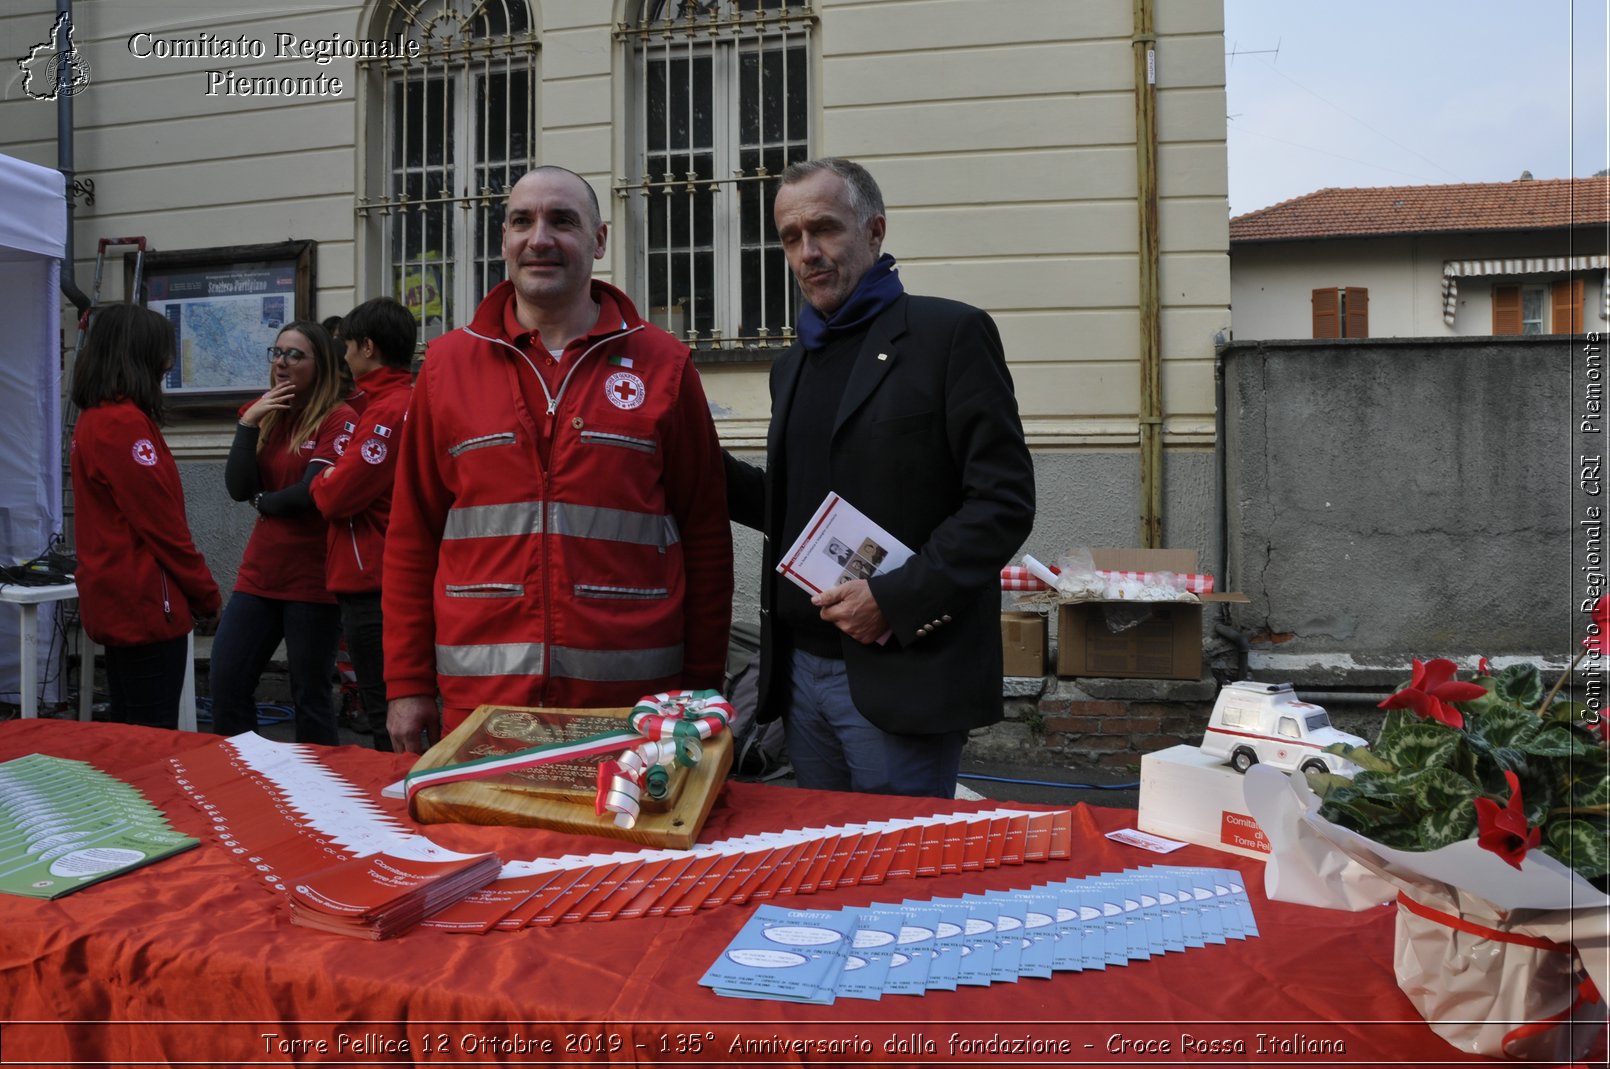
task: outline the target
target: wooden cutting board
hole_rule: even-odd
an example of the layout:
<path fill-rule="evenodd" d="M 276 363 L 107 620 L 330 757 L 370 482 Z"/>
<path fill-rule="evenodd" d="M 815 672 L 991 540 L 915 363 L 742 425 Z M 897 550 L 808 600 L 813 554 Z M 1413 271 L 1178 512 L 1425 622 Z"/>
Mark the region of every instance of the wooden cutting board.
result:
<path fill-rule="evenodd" d="M 532 827 L 599 836 L 668 849 L 691 848 L 732 765 L 732 736 L 725 732 L 703 742 L 703 755 L 692 769 L 672 768 L 669 795 L 659 803 L 643 798 L 643 810 L 632 828 L 617 827 L 611 814 L 600 816 L 595 813 L 596 767 L 606 756 L 558 764 L 487 779 L 431 786 L 414 794 L 410 813 L 421 823 L 459 823 Z M 627 708 L 595 709 L 516 708 L 490 705 L 481 707 L 419 759 L 414 771 L 428 770 L 494 754 L 510 753 L 553 742 L 569 741 L 620 729 L 632 710 Z"/>

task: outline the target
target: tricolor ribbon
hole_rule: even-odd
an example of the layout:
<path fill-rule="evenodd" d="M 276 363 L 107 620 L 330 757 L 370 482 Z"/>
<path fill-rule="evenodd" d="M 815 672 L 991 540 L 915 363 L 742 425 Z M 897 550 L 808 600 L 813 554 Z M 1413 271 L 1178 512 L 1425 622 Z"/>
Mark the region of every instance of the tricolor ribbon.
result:
<path fill-rule="evenodd" d="M 1580 954 L 1574 944 L 1566 943 L 1494 929 L 1436 909 L 1419 902 L 1400 892 L 1397 899 L 1400 907 L 1421 917 L 1465 933 L 1487 939 L 1545 951 L 1570 954 L 1581 972 Z M 1570 1020 L 1579 1007 L 1600 1002 L 1602 998 L 1589 976 L 1584 975 L 1578 986 L 1575 1000 L 1566 1009 L 1537 1021 L 1523 1024 L 1507 1033 L 1501 1041 L 1506 1054 L 1512 1043 L 1543 1033 Z"/>
<path fill-rule="evenodd" d="M 641 797 L 646 793 L 653 801 L 665 798 L 669 789 L 670 766 L 693 767 L 702 756 L 702 741 L 725 731 L 734 713 L 731 704 L 715 690 L 679 690 L 647 696 L 634 706 L 629 721 L 636 733 L 650 740 L 622 754 L 618 760 L 607 760 L 599 766 L 595 808 L 598 815 L 613 813 L 617 827 L 631 828 L 641 812 Z"/>
<path fill-rule="evenodd" d="M 674 763 L 691 768 L 703 753 L 700 741 L 725 729 L 733 713 L 731 705 L 715 690 L 689 691 L 681 690 L 644 697 L 634 708 L 628 720 L 630 728 L 596 735 L 409 773 L 404 780 L 404 793 L 411 803 L 416 792 L 428 787 L 480 779 L 564 761 L 621 753 L 621 757 L 604 762 L 599 769 L 599 792 L 595 803 L 599 814 L 616 812 L 616 824 L 628 828 L 635 822 L 644 785 L 651 779 L 650 768 L 659 768 L 669 781 L 665 769 Z"/>

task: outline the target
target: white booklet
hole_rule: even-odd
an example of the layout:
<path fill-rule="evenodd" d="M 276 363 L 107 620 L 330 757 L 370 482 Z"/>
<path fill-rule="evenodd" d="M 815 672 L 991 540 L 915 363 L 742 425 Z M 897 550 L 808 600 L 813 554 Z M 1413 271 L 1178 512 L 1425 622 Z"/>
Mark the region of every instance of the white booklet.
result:
<path fill-rule="evenodd" d="M 836 493 L 830 491 L 796 541 L 781 558 L 776 570 L 811 595 L 844 582 L 890 572 L 904 564 L 913 554 L 912 550 Z"/>

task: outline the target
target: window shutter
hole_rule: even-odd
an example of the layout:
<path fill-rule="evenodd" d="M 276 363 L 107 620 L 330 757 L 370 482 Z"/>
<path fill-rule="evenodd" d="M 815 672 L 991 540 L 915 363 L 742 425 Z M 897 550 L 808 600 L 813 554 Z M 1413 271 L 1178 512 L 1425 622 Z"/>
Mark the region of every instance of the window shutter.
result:
<path fill-rule="evenodd" d="M 1368 290 L 1363 287 L 1346 287 L 1344 305 L 1345 311 L 1345 325 L 1344 336 L 1348 338 L 1369 338 L 1368 323 Z"/>
<path fill-rule="evenodd" d="M 1551 333 L 1559 334 L 1583 332 L 1583 294 L 1584 284 L 1582 279 L 1566 279 L 1554 282 L 1551 287 Z"/>
<path fill-rule="evenodd" d="M 1336 338 L 1341 336 L 1340 325 L 1339 291 L 1334 288 L 1312 290 L 1312 305 L 1313 339 Z"/>
<path fill-rule="evenodd" d="M 1521 291 L 1519 286 L 1494 286 L 1492 290 L 1492 303 L 1493 319 L 1492 334 L 1497 335 L 1520 335 L 1522 331 L 1522 319 Z"/>

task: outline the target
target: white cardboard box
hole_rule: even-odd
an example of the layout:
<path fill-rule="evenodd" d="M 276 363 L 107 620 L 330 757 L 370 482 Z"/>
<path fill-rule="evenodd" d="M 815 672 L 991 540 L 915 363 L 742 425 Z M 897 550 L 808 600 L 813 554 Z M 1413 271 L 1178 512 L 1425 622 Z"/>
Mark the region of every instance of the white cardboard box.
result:
<path fill-rule="evenodd" d="M 1243 793 L 1244 776 L 1194 746 L 1180 745 L 1142 756 L 1138 826 L 1143 831 L 1263 860 L 1269 853 L 1269 842 L 1247 811 Z"/>

